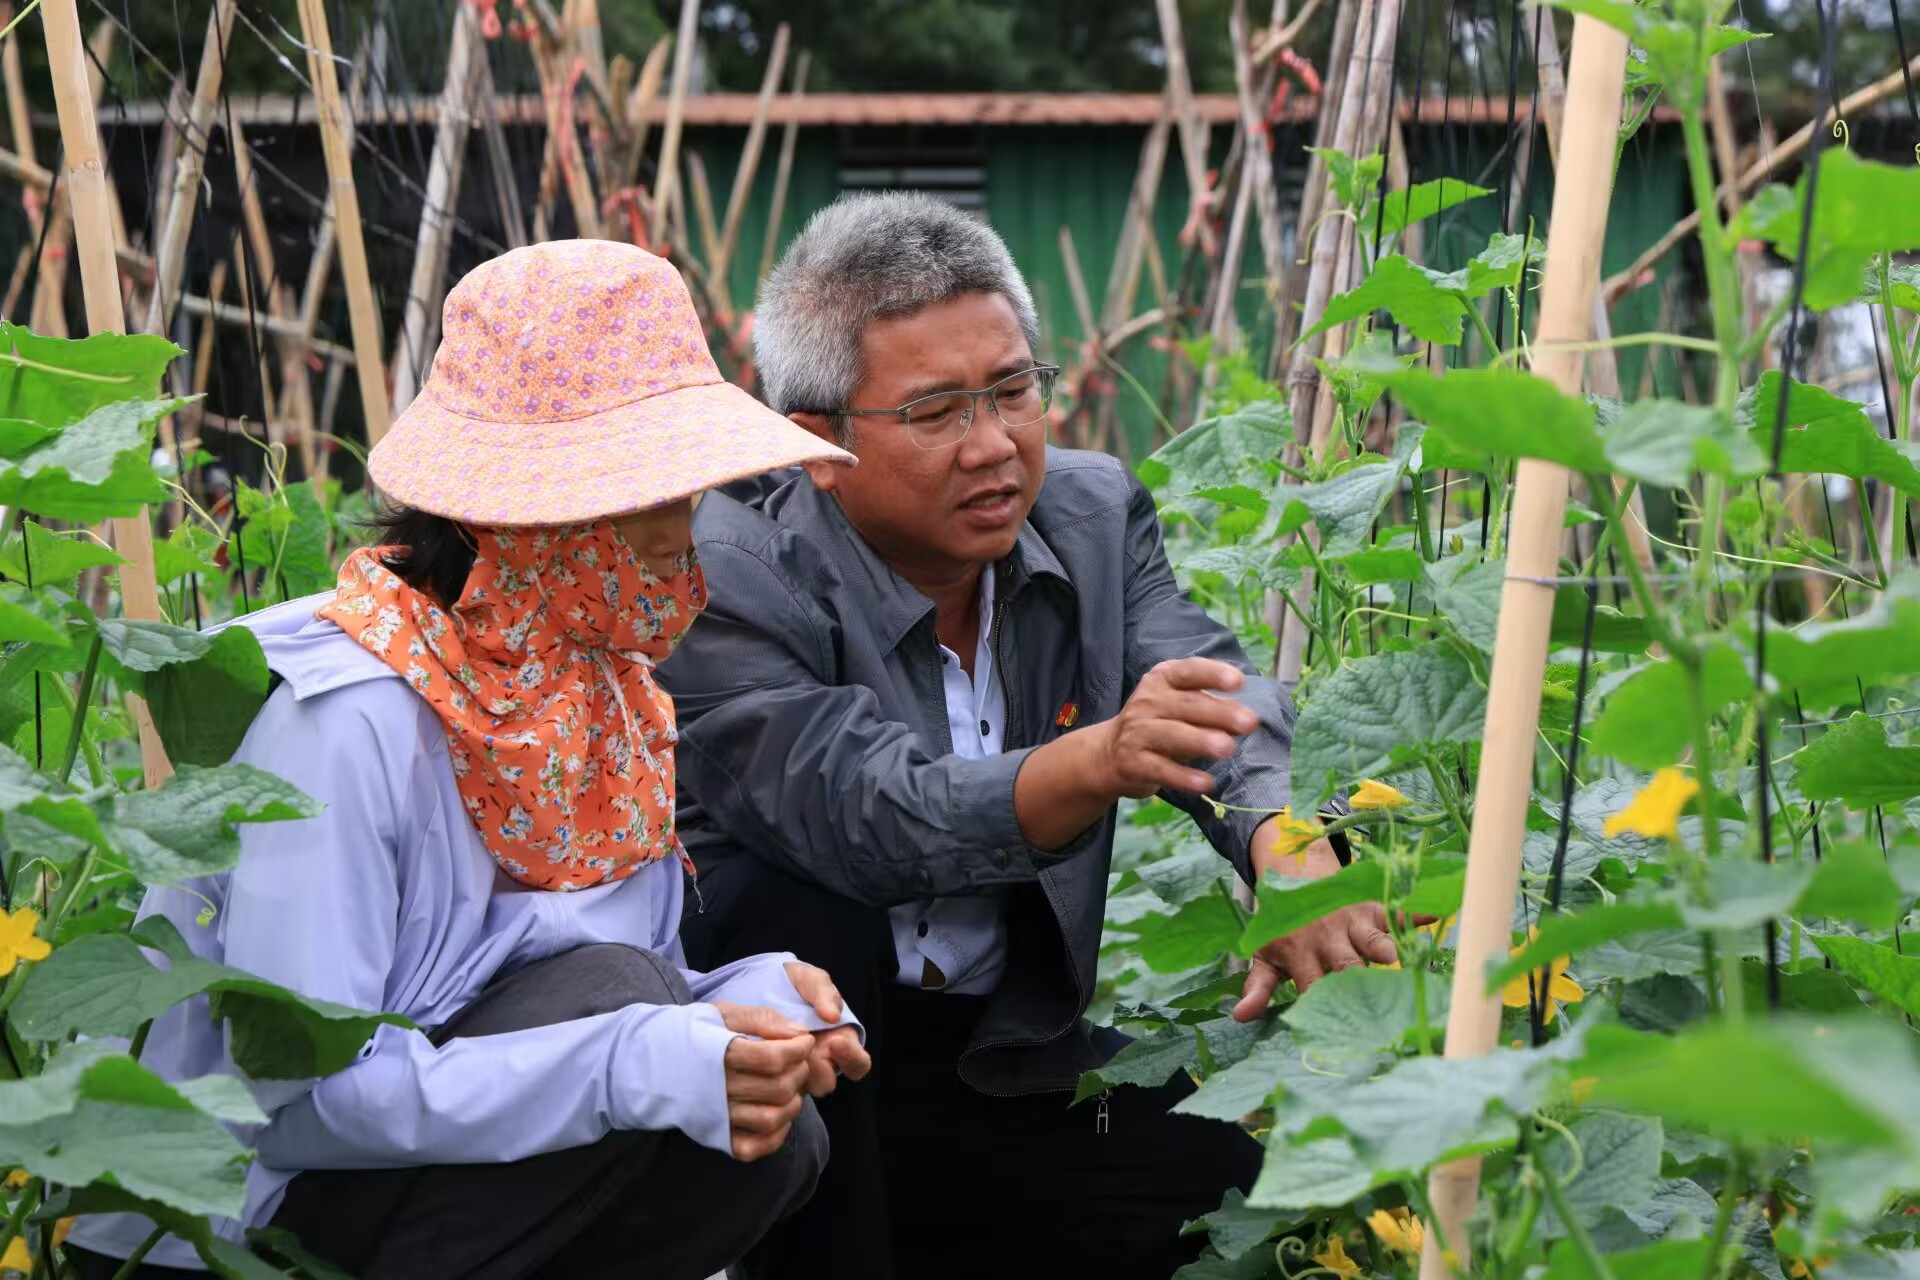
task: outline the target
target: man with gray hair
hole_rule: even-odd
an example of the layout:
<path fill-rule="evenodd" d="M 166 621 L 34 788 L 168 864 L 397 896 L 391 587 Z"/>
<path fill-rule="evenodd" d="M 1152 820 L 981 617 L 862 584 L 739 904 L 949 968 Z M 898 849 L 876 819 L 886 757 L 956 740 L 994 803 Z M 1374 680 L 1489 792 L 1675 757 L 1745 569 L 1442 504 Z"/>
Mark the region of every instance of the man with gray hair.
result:
<path fill-rule="evenodd" d="M 753 338 L 766 396 L 775 409 L 858 454 L 856 469 L 811 468 L 771 490 L 709 496 L 694 523 L 712 604 L 661 674 L 679 709 L 680 828 L 699 871 L 699 895 L 681 932 L 691 958 L 708 967 L 763 950 L 787 950 L 827 970 L 866 1021 L 874 1072 L 822 1101 L 833 1154 L 813 1201 L 761 1247 L 752 1275 L 855 1277 L 1026 1276 L 1166 1277 L 1199 1247 L 1179 1230 L 1256 1176 L 1261 1147 L 1235 1126 L 1168 1113 L 1193 1087 L 1183 1075 L 1158 1088 L 1124 1088 L 1069 1111 L 1075 1082 L 1126 1041 L 1088 1023 L 1119 798 L 1159 794 L 1185 811 L 1241 875 L 1324 876 L 1340 864 L 1327 843 L 1282 858 L 1272 811 L 1289 802 L 1290 701 L 1175 584 L 1150 495 L 1110 456 L 1048 448 L 1045 435 L 1056 368 L 1040 361 L 1034 302 L 1001 240 L 982 223 L 927 197 L 891 194 L 847 197 L 814 217 L 764 285 Z M 1254 963 L 1234 1016 L 1260 1018 L 1283 975 L 1303 988 L 1331 969 L 1395 958 L 1378 906 L 1339 913 L 1271 945 Z"/>

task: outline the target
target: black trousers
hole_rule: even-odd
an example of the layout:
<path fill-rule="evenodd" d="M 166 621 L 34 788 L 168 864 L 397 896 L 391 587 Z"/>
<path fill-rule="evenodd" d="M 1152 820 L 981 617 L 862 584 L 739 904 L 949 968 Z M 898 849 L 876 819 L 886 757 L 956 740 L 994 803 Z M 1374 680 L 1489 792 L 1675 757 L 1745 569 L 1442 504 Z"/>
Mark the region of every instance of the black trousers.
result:
<path fill-rule="evenodd" d="M 750 1164 L 701 1146 L 677 1131 L 618 1131 L 589 1146 L 558 1151 L 510 1163 L 299 1173 L 273 1221 L 297 1235 L 307 1250 L 362 1280 L 567 1280 L 643 1276 L 653 1280 L 702 1280 L 730 1265 L 809 1196 L 828 1155 L 824 1127 L 809 1103 L 780 1152 Z M 691 994 L 677 969 L 649 951 L 601 944 L 557 955 L 500 979 L 433 1036 L 437 1042 L 556 1024 L 637 1004 L 691 1003 Z M 111 1280 L 119 1261 L 80 1254 L 83 1280 Z M 177 1273 L 143 1267 L 141 1280 L 172 1280 Z"/>
<path fill-rule="evenodd" d="M 1083 1276 L 1112 1280 L 1164 1280 L 1198 1253 L 1204 1236 L 1180 1236 L 1182 1224 L 1217 1209 L 1227 1188 L 1249 1189 L 1261 1165 L 1262 1147 L 1235 1126 L 1167 1113 L 1193 1086 L 1183 1077 L 1159 1089 L 1115 1089 L 1102 1108 L 1094 1100 L 1072 1108 L 1064 1092 L 1005 1097 L 985 1096 L 960 1080 L 956 1065 L 986 1000 L 906 988 L 893 980 L 898 967 L 884 911 L 839 898 L 744 857 L 714 867 L 702 880 L 703 911 L 690 902 L 681 937 L 696 968 L 768 950 L 785 950 L 828 970 L 866 1027 L 875 1067 L 865 1082 L 845 1082 L 820 1104 L 834 1154 L 809 1205 L 772 1230 L 747 1260 L 753 1278 L 857 1277 L 861 1280 L 919 1280 Z"/>

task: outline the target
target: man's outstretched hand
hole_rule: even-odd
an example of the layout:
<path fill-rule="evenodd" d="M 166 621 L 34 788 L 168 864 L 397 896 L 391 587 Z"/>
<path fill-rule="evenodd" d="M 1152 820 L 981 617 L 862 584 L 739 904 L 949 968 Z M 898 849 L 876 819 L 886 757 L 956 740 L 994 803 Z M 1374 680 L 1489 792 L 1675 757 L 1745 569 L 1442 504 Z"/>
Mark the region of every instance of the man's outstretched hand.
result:
<path fill-rule="evenodd" d="M 1344 908 L 1267 944 L 1254 957 L 1239 1000 L 1231 1014 L 1237 1021 L 1251 1021 L 1264 1013 L 1280 983 L 1290 977 L 1301 992 L 1329 972 L 1370 963 L 1393 964 L 1398 959 L 1383 906 L 1375 902 Z M 1274 853 L 1276 825 L 1272 818 L 1255 831 L 1252 851 L 1253 869 L 1262 879 L 1270 871 L 1294 878 L 1317 879 L 1339 870 L 1340 863 L 1329 842 L 1319 840 L 1306 848 L 1303 859 Z"/>

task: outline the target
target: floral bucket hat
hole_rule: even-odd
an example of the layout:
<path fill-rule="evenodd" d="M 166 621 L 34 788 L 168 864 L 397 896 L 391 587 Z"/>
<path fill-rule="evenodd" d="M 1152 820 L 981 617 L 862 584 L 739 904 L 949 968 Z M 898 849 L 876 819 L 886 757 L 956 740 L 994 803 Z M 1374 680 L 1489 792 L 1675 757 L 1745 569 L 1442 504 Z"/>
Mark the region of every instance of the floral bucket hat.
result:
<path fill-rule="evenodd" d="M 854 462 L 853 457 L 786 419 L 720 377 L 685 283 L 668 261 L 635 246 L 604 240 L 563 240 L 516 249 L 479 266 L 452 288 L 444 305 L 441 343 L 424 388 L 371 453 L 368 469 L 377 488 L 396 502 L 470 525 L 486 527 L 570 525 L 659 506 L 726 482 L 810 461 Z"/>

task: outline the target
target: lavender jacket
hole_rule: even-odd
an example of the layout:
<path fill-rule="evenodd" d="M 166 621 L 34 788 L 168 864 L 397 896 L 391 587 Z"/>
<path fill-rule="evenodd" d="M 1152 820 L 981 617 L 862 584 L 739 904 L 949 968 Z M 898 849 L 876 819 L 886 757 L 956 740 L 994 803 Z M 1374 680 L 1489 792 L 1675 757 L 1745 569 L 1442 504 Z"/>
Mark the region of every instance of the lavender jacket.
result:
<path fill-rule="evenodd" d="M 616 884 L 567 893 L 532 890 L 499 872 L 463 809 L 438 716 L 392 669 L 315 612 L 320 595 L 246 617 L 280 682 L 251 727 L 234 759 L 279 775 L 326 805 L 312 820 L 241 827 L 242 854 L 233 872 L 147 893 L 141 915 L 167 915 L 199 957 L 234 966 L 312 997 L 405 1015 L 423 1029 L 443 1024 L 496 977 L 527 963 L 584 945 L 612 942 L 646 948 L 684 966 L 678 934 L 685 876 L 675 860 L 657 861 Z M 270 1220 L 292 1175 L 301 1170 L 511 1161 L 593 1142 L 613 1130 L 680 1130 L 705 1147 L 730 1150 L 723 1058 L 732 1037 L 711 1001 L 767 1005 L 814 1030 L 824 1025 L 790 985 L 781 953 L 743 959 L 706 975 L 683 970 L 698 1004 L 642 1006 L 541 1028 L 432 1045 L 424 1032 L 382 1025 L 353 1065 L 320 1080 L 249 1082 L 268 1123 L 232 1126 L 260 1155 L 249 1171 L 245 1219 L 215 1223 L 231 1239 Z M 202 997 L 155 1020 L 141 1060 L 170 1080 L 238 1073 Z M 120 1215 L 81 1218 L 71 1235 L 76 1244 L 118 1257 L 130 1254 L 152 1229 L 144 1218 Z M 161 1265 L 198 1268 L 191 1246 L 170 1237 L 147 1260 Z"/>

